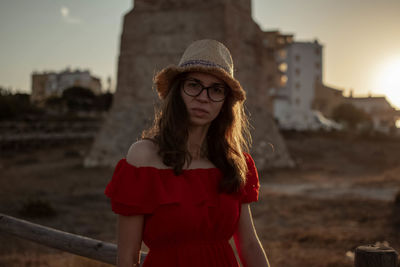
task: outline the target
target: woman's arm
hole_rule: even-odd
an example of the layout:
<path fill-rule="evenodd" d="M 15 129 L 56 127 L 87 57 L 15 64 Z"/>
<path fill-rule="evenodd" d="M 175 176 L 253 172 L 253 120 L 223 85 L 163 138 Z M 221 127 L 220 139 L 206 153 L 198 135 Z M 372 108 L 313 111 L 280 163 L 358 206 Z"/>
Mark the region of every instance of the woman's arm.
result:
<path fill-rule="evenodd" d="M 252 218 L 249 204 L 242 204 L 241 210 L 241 214 L 239 220 L 238 226 L 234 235 L 234 239 L 239 256 L 244 267 L 269 267 L 269 263 L 265 253 L 259 240 L 255 230 Z"/>
<path fill-rule="evenodd" d="M 126 267 L 139 266 L 140 260 L 140 252 L 142 240 L 142 236 L 144 225 L 144 215 L 124 216 L 119 214 L 118 220 L 117 239 L 118 237 L 117 267 Z M 154 161 L 158 158 L 157 153 L 157 146 L 152 142 L 148 140 L 141 140 L 131 145 L 127 154 L 126 159 L 128 163 L 136 167 L 143 166 L 155 166 Z"/>
<path fill-rule="evenodd" d="M 117 256 L 117 267 L 126 267 L 139 266 L 140 258 L 140 251 L 141 247 L 144 217 L 143 215 L 126 216 L 118 215 L 117 240 L 118 249 Z"/>

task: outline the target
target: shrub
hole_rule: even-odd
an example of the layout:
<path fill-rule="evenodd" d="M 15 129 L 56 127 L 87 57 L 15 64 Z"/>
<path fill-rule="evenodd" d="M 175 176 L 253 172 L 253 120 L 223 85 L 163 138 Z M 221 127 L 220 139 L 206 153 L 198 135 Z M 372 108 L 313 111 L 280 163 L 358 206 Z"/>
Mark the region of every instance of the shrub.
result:
<path fill-rule="evenodd" d="M 40 199 L 28 199 L 22 206 L 20 210 L 19 211 L 20 215 L 24 216 L 25 217 L 37 218 L 42 217 L 53 217 L 57 215 L 57 214 L 51 203 L 49 201 Z"/>
<path fill-rule="evenodd" d="M 370 124 L 372 120 L 369 114 L 349 103 L 344 103 L 334 108 L 333 112 L 332 117 L 335 121 L 338 121 L 347 125 L 349 129 L 354 129 L 359 125 L 364 124 L 362 125 Z"/>

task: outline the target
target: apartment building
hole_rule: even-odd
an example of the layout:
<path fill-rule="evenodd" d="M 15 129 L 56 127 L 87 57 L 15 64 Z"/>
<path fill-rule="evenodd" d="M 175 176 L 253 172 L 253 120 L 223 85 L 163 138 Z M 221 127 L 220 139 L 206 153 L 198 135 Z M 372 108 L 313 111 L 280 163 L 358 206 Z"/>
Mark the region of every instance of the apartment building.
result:
<path fill-rule="evenodd" d="M 286 49 L 285 47 L 293 42 L 293 35 L 289 34 L 283 34 L 278 31 L 268 31 L 263 33 L 263 47 L 266 52 L 268 61 L 266 63 L 264 67 L 265 75 L 267 76 L 265 88 L 267 88 L 268 94 L 271 100 L 270 103 L 273 103 L 276 94 L 281 88 L 286 86 L 286 75 L 280 68 L 281 63 L 286 57 Z M 273 114 L 273 105 L 268 105 L 267 108 Z"/>
<path fill-rule="evenodd" d="M 282 49 L 277 52 L 277 56 L 279 65 L 279 69 L 282 73 L 280 80 L 282 87 L 271 93 L 274 97 L 273 106 L 273 113 L 275 118 L 281 126 L 301 130 L 308 129 L 313 122 L 314 118 L 312 111 L 314 98 L 315 98 L 316 85 L 322 84 L 322 45 L 315 40 L 314 42 L 293 42 L 288 44 Z"/>
<path fill-rule="evenodd" d="M 82 71 L 78 70 L 72 71 L 69 69 L 67 69 L 58 73 L 54 72 L 46 72 L 40 73 L 34 72 L 31 76 L 32 81 L 31 94 L 31 102 L 37 105 L 42 106 L 47 98 L 54 96 L 61 96 L 64 90 L 71 87 L 76 86 L 87 88 L 93 91 L 96 95 L 101 93 L 101 83 L 100 79 L 91 75 L 90 71 L 86 70 Z"/>

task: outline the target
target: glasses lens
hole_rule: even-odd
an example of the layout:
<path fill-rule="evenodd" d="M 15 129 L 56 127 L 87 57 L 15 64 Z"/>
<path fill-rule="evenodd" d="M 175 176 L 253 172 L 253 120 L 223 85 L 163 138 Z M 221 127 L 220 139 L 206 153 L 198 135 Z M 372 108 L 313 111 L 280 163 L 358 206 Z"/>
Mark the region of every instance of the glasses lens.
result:
<path fill-rule="evenodd" d="M 183 86 L 183 90 L 184 88 L 185 93 L 191 96 L 197 96 L 200 92 L 202 90 L 202 86 L 200 84 L 193 80 L 185 80 Z"/>
<path fill-rule="evenodd" d="M 205 87 L 197 81 L 190 79 L 186 79 L 188 80 L 184 80 L 183 87 L 184 92 L 188 95 L 191 96 L 195 97 L 199 95 L 202 91 L 204 89 L 208 90 L 207 91 L 208 96 L 211 100 L 215 102 L 219 102 L 224 100 L 227 94 L 228 90 L 224 85 L 220 84 L 216 84 L 212 86 L 208 87 Z"/>
<path fill-rule="evenodd" d="M 222 85 L 214 85 L 216 86 L 209 87 L 208 91 L 210 99 L 217 102 L 220 101 L 224 100 L 224 99 L 226 95 L 227 89 Z"/>

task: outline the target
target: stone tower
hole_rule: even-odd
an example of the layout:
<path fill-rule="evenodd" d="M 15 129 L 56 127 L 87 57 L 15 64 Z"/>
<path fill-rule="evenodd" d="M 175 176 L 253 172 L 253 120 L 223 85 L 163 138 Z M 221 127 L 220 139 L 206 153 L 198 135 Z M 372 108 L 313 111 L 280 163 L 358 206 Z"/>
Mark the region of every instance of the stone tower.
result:
<path fill-rule="evenodd" d="M 290 166 L 292 164 L 284 142 L 279 133 L 268 111 L 268 96 L 266 76 L 264 65 L 270 60 L 266 54 L 262 41 L 262 32 L 251 16 L 251 0 L 135 0 L 133 9 L 125 15 L 123 24 L 118 65 L 118 76 L 117 87 L 112 108 L 85 161 L 85 166 L 107 165 L 114 166 L 119 159 L 125 156 L 130 145 L 139 138 L 142 130 L 149 126 L 153 120 L 154 106 L 158 101 L 156 91 L 151 81 L 155 73 L 164 67 L 171 64 L 177 64 L 185 48 L 192 42 L 199 39 L 215 39 L 225 44 L 231 51 L 235 66 L 235 77 L 241 82 L 242 86 L 247 92 L 247 109 L 250 114 L 250 119 L 254 128 L 252 132 L 253 142 L 252 154 L 259 168 Z M 270 143 L 274 146 L 272 150 Z"/>

